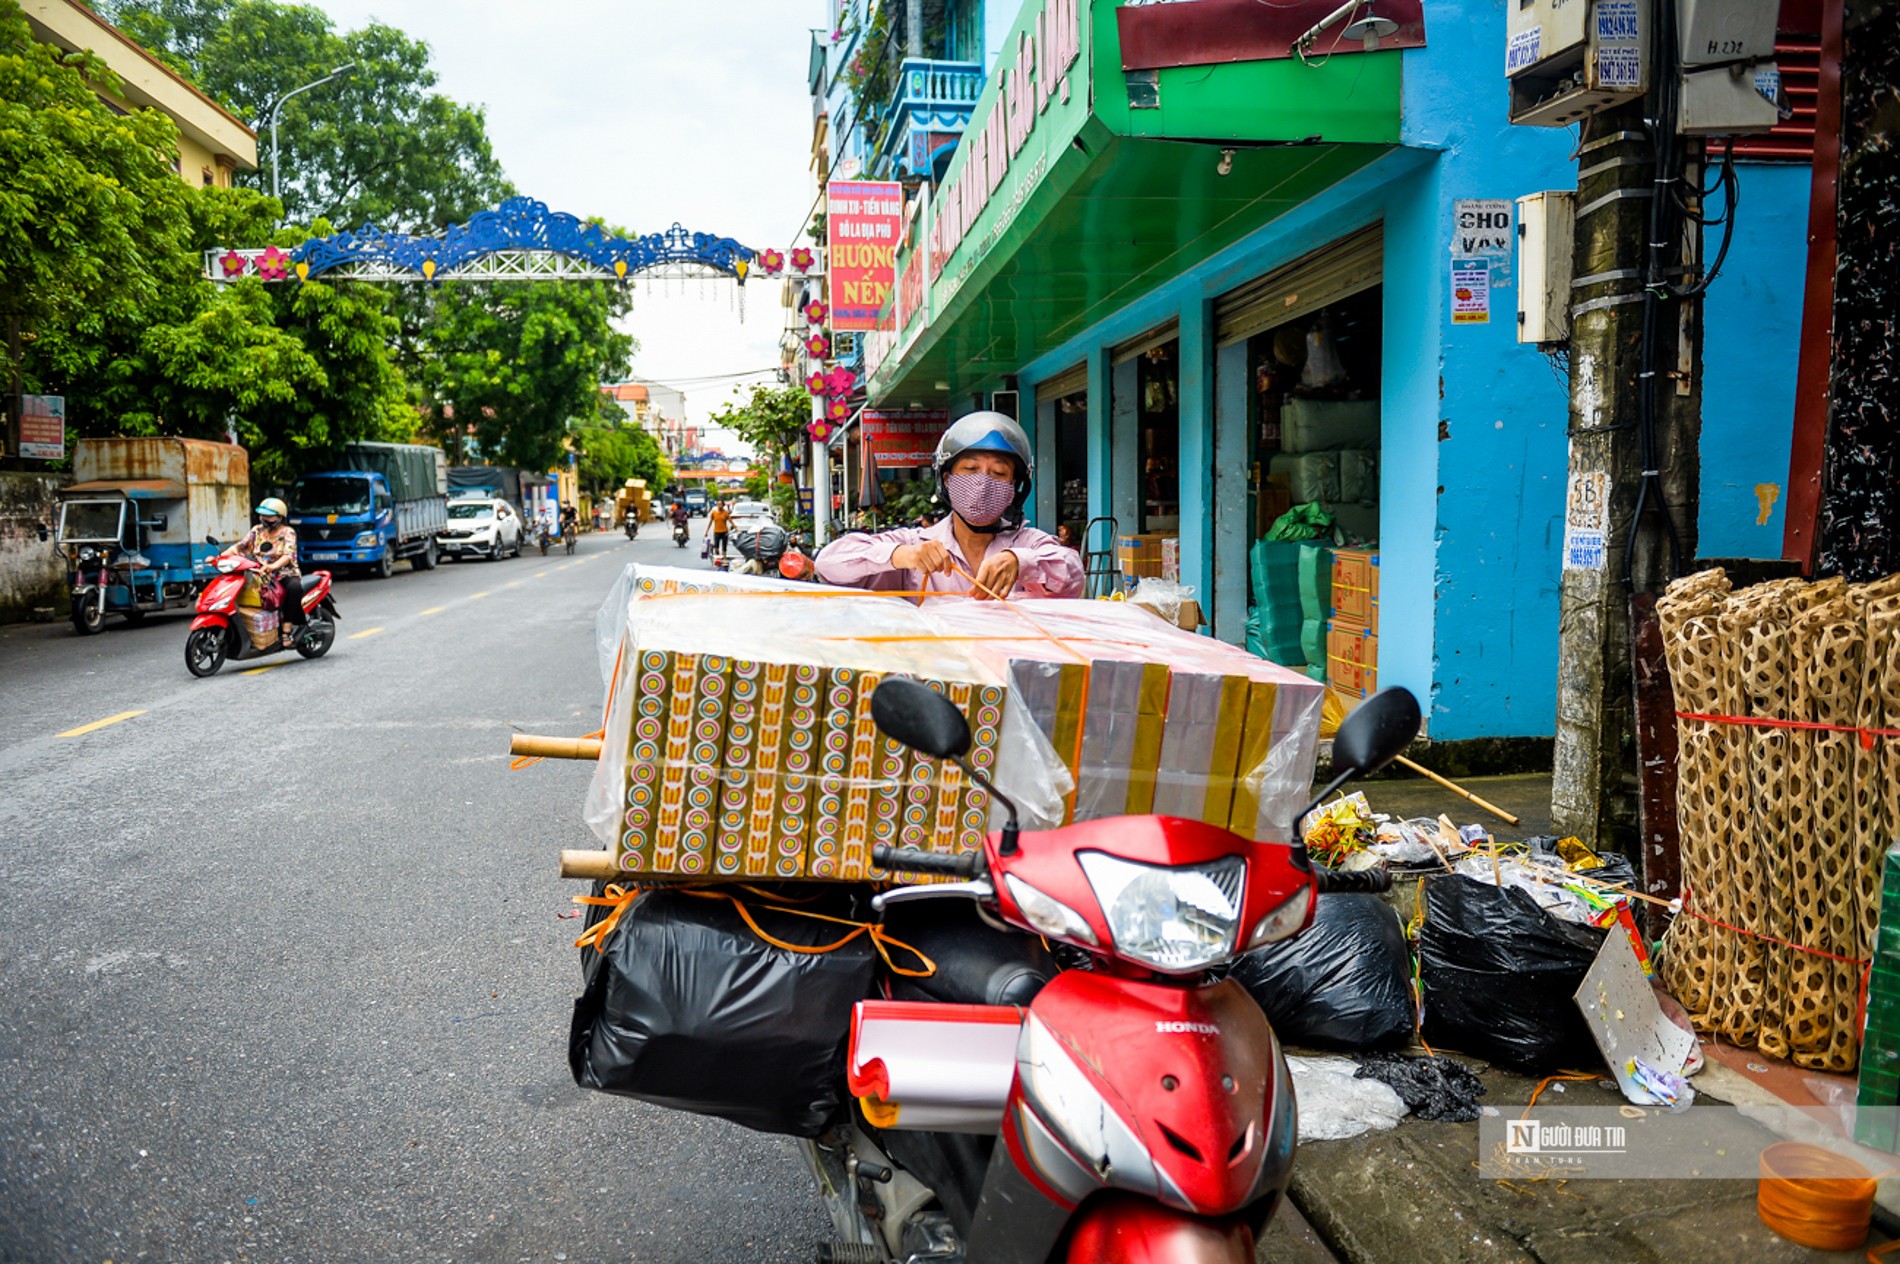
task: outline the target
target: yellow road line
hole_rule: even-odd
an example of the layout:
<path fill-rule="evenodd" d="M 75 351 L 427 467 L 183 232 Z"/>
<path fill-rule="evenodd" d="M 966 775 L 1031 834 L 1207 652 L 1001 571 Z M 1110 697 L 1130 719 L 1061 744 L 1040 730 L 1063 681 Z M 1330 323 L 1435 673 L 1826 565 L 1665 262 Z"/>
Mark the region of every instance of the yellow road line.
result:
<path fill-rule="evenodd" d="M 418 612 L 422 617 L 442 612 L 443 607 L 431 607 Z"/>
<path fill-rule="evenodd" d="M 564 570 L 573 564 L 569 563 L 567 564 L 562 564 L 558 565 L 553 568 L 556 571 Z"/>
<path fill-rule="evenodd" d="M 346 639 L 363 639 L 380 633 L 386 630 L 382 627 L 378 626 L 365 629 L 355 633 L 350 634 Z"/>
<path fill-rule="evenodd" d="M 486 591 L 482 591 L 470 595 L 468 600 L 474 600 L 484 598 L 490 594 Z"/>
<path fill-rule="evenodd" d="M 80 736 L 147 713 L 143 710 L 129 710 L 56 734 L 60 738 Z"/>
<path fill-rule="evenodd" d="M 512 588 L 520 586 L 520 581 L 507 581 L 504 586 L 506 588 Z"/>
<path fill-rule="evenodd" d="M 280 660 L 240 671 L 239 675 L 256 675 L 283 666 L 289 660 Z"/>
<path fill-rule="evenodd" d="M 534 573 L 531 577 L 534 578 L 538 578 L 543 577 L 549 573 L 545 570 L 543 571 Z"/>

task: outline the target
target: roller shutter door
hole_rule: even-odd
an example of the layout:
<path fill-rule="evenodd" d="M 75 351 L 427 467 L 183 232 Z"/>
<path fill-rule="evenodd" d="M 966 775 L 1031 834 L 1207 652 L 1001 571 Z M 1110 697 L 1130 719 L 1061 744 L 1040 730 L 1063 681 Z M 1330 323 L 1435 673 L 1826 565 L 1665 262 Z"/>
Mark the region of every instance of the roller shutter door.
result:
<path fill-rule="evenodd" d="M 1216 340 L 1221 345 L 1239 341 L 1382 283 L 1383 230 L 1376 224 L 1230 291 L 1215 300 Z"/>

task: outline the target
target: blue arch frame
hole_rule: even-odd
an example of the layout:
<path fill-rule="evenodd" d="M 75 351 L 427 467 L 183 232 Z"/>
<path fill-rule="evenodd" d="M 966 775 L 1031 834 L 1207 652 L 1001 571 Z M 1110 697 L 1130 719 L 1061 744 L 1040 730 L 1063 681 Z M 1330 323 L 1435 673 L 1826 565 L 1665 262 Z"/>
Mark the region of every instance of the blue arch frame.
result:
<path fill-rule="evenodd" d="M 311 277 L 354 265 L 395 269 L 431 280 L 448 276 L 483 257 L 514 251 L 561 255 L 595 266 L 604 274 L 624 281 L 647 270 L 673 265 L 695 265 L 743 282 L 757 253 L 729 237 L 687 231 L 677 224 L 665 232 L 630 238 L 615 236 L 570 214 L 551 212 L 545 204 L 526 197 L 508 199 L 493 210 L 475 213 L 465 225 L 451 225 L 439 237 L 393 233 L 372 225 L 306 241 L 289 255 L 302 276 Z"/>

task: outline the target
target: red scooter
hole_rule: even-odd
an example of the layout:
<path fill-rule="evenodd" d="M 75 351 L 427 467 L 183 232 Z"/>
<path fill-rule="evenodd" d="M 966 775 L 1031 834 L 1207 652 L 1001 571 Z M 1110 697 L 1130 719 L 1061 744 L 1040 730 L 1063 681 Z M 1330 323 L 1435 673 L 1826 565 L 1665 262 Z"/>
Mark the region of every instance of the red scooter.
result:
<path fill-rule="evenodd" d="M 209 677 L 219 671 L 226 661 L 262 657 L 291 648 L 307 659 L 321 658 L 333 645 L 338 617 L 329 571 L 316 571 L 304 576 L 303 606 L 307 621 L 304 632 L 288 643 L 279 634 L 278 611 L 271 607 L 241 607 L 240 597 L 251 576 L 262 568 L 254 558 L 225 553 L 212 560 L 218 576 L 208 581 L 199 595 L 185 650 L 186 666 L 195 677 Z"/>
<path fill-rule="evenodd" d="M 1309 925 L 1318 893 L 1387 890 L 1387 873 L 1336 873 L 1311 866 L 1303 844 L 1258 843 L 1202 822 L 1150 815 L 1098 820 L 1022 836 L 1013 805 L 998 794 L 1010 821 L 979 853 L 957 856 L 879 845 L 872 856 L 885 870 L 962 879 L 893 889 L 873 898 L 879 912 L 919 900 L 973 899 L 984 919 L 1068 947 L 1070 965 L 1039 984 L 1026 1005 L 860 1001 L 854 1015 L 847 1080 L 857 1102 L 851 1118 L 805 1146 L 842 1244 L 827 1249 L 833 1261 L 981 1261 L 985 1263 L 1253 1261 L 1256 1237 L 1283 1199 L 1295 1150 L 1296 1110 L 1288 1069 L 1266 1017 L 1240 984 L 1209 974 L 1244 952 L 1297 935 Z M 1333 744 L 1334 782 L 1293 822 L 1296 841 L 1304 815 L 1342 784 L 1383 767 L 1417 734 L 1420 709 L 1407 691 L 1391 688 L 1365 701 L 1340 727 Z M 881 683 L 871 705 L 879 729 L 922 754 L 961 762 L 971 738 L 958 708 L 922 683 L 895 677 Z"/>

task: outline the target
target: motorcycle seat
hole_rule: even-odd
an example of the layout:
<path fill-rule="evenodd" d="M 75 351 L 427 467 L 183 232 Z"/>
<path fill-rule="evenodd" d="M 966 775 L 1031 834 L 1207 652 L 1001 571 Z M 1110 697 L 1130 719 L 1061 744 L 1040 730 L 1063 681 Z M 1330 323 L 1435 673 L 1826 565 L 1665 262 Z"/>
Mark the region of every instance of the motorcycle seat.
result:
<path fill-rule="evenodd" d="M 947 1003 L 1026 1006 L 1060 968 L 1040 940 L 1030 934 L 998 930 L 980 919 L 970 904 L 945 900 L 893 906 L 886 917 L 885 929 L 890 938 L 912 946 L 936 963 L 936 973 L 920 978 L 891 975 L 890 998 Z M 902 960 L 902 949 L 892 950 Z"/>

